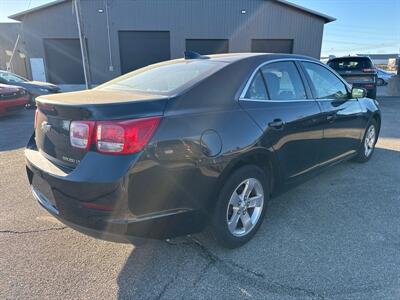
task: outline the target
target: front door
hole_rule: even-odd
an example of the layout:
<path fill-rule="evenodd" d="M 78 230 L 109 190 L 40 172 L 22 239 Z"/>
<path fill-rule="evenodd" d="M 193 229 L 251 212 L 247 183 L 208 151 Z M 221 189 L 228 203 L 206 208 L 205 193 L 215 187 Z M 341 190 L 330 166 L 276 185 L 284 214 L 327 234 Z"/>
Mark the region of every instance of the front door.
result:
<path fill-rule="evenodd" d="M 319 104 L 324 114 L 324 144 L 321 158 L 324 163 L 332 162 L 354 153 L 358 150 L 362 137 L 365 120 L 361 116 L 361 107 L 357 99 L 352 99 L 351 94 L 344 83 L 334 73 L 324 66 L 317 63 L 307 62 L 302 62 L 306 75 L 308 78 L 314 97 Z"/>
<path fill-rule="evenodd" d="M 323 131 L 320 123 L 321 111 L 317 102 L 309 97 L 295 63 L 291 61 L 285 61 L 267 64 L 257 71 L 246 93 L 241 99 L 241 104 L 264 131 L 264 135 L 261 141 L 263 147 L 272 148 L 276 154 L 281 168 L 281 173 L 286 181 L 311 170 L 319 163 L 319 152 Z"/>

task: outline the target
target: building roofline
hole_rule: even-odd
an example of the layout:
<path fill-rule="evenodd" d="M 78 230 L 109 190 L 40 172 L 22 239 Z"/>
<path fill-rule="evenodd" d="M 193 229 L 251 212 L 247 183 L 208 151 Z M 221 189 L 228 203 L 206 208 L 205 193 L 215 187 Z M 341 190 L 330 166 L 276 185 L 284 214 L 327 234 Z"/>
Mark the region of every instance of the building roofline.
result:
<path fill-rule="evenodd" d="M 8 18 L 20 21 L 22 21 L 22 18 L 26 15 L 43 9 L 59 4 L 70 0 L 55 0 L 53 1 L 48 3 L 35 7 L 19 12 L 12 15 L 8 16 Z"/>
<path fill-rule="evenodd" d="M 301 6 L 285 0 L 273 0 L 275 1 L 283 4 L 294 8 L 320 17 L 325 20 L 325 24 L 326 23 L 332 22 L 336 20 L 336 18 L 330 16 L 319 12 L 305 7 Z"/>
<path fill-rule="evenodd" d="M 272 0 L 274 1 L 282 4 L 308 13 L 319 17 L 325 20 L 325 24 L 336 20 L 336 18 L 330 16 L 319 12 L 293 3 L 285 0 Z M 37 11 L 42 10 L 47 8 L 64 2 L 70 1 L 72 0 L 56 0 L 51 2 L 44 4 L 40 6 L 34 7 L 30 9 L 8 16 L 8 18 L 20 21 L 22 21 L 22 18 L 26 15 Z"/>

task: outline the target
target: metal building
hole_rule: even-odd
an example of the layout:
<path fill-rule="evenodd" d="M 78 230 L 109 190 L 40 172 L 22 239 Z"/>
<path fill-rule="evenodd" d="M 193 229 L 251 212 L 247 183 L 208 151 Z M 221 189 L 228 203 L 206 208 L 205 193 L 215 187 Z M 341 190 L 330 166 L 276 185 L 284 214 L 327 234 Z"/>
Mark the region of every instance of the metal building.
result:
<path fill-rule="evenodd" d="M 80 0 L 80 8 L 83 24 L 83 32 L 86 42 L 91 76 L 93 83 L 100 83 L 137 68 L 159 61 L 182 57 L 185 50 L 193 50 L 204 54 L 230 52 L 279 52 L 303 54 L 318 58 L 320 55 L 324 24 L 336 20 L 331 17 L 282 0 L 104 0 Z M 58 0 L 48 4 L 12 15 L 10 18 L 21 21 L 23 25 L 23 43 L 30 62 L 30 67 L 33 79 L 44 80 L 59 84 L 84 84 L 82 60 L 75 13 L 72 0 Z"/>
<path fill-rule="evenodd" d="M 21 23 L 0 23 L 0 70 L 9 70 L 22 76 L 26 78 L 27 74 L 25 56 L 21 48 L 21 44 L 19 42 L 19 34 L 21 31 Z"/>

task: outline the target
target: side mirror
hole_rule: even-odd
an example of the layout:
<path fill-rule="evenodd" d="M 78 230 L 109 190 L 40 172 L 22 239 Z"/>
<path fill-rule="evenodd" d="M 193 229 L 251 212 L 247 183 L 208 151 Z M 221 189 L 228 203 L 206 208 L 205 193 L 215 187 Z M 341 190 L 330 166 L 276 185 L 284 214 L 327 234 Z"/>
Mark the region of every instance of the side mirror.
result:
<path fill-rule="evenodd" d="M 351 93 L 352 98 L 362 98 L 366 97 L 367 93 L 366 89 L 362 88 L 352 88 Z"/>

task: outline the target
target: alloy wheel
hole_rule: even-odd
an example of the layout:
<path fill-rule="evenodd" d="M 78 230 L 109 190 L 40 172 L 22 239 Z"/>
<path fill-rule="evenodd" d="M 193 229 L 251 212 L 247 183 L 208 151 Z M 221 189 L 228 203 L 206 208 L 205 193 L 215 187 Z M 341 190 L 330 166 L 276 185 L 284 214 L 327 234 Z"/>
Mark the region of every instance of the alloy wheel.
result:
<path fill-rule="evenodd" d="M 364 146 L 365 156 L 368 157 L 370 156 L 374 148 L 376 139 L 376 132 L 375 127 L 374 125 L 370 125 L 370 126 L 367 130 L 364 142 Z"/>
<path fill-rule="evenodd" d="M 255 226 L 258 222 L 262 212 L 264 203 L 264 191 L 261 183 L 256 178 L 248 178 L 242 182 L 237 186 L 232 194 L 227 208 L 226 219 L 229 231 L 236 237 L 241 237 L 247 235 Z"/>

